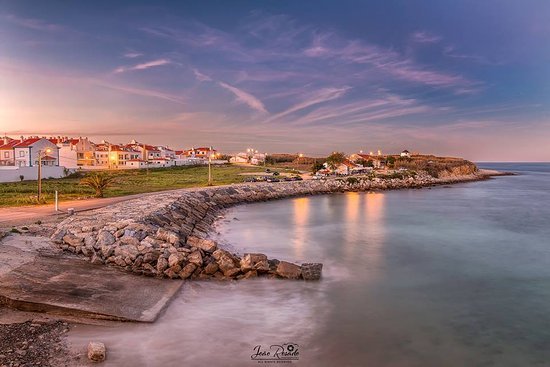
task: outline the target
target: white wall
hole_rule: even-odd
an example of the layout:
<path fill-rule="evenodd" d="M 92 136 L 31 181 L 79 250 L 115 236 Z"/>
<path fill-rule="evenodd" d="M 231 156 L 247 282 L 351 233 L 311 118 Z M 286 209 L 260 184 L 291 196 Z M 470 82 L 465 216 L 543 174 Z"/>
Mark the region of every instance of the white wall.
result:
<path fill-rule="evenodd" d="M 37 180 L 37 167 L 22 167 L 7 166 L 3 167 L 0 167 L 0 182 L 16 182 L 20 181 L 19 175 L 23 175 L 25 180 Z M 56 166 L 42 166 L 42 178 L 60 178 L 65 176 L 64 171 L 64 167 Z"/>

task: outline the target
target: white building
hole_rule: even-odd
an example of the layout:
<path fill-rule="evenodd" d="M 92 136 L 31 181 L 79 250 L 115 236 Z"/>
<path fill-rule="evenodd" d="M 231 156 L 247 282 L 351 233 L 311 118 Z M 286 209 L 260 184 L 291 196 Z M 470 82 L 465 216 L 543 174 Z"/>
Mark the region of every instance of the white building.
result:
<path fill-rule="evenodd" d="M 256 165 L 262 165 L 265 163 L 266 159 L 266 154 L 262 153 L 256 153 L 251 157 L 250 162 L 251 164 Z"/>
<path fill-rule="evenodd" d="M 30 167 L 38 165 L 39 155 L 42 157 L 42 164 L 45 166 L 59 166 L 59 148 L 53 143 L 47 139 L 35 137 L 26 139 L 14 146 L 14 155 L 15 165 L 21 167 Z"/>
<path fill-rule="evenodd" d="M 249 161 L 249 157 L 247 153 L 241 152 L 230 158 L 230 162 L 233 163 L 248 163 Z"/>
<path fill-rule="evenodd" d="M 401 157 L 405 157 L 410 158 L 411 156 L 410 152 L 407 150 L 403 150 L 400 154 Z"/>

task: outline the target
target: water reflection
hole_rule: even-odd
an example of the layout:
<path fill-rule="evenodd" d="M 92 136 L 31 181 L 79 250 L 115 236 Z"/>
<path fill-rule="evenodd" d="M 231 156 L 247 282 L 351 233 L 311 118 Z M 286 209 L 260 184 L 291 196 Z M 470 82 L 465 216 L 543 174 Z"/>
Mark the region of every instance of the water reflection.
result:
<path fill-rule="evenodd" d="M 350 192 L 345 194 L 345 216 L 344 241 L 343 245 L 345 256 L 348 259 L 352 258 L 357 250 L 357 247 L 363 245 L 358 239 L 361 235 L 362 228 L 356 224 L 361 216 L 360 213 L 361 201 L 363 201 L 364 196 L 356 192 Z"/>
<path fill-rule="evenodd" d="M 365 232 L 365 238 L 368 238 L 369 243 L 367 247 L 369 263 L 373 268 L 379 267 L 381 265 L 382 255 L 382 251 L 385 241 L 387 226 L 392 224 L 387 223 L 385 216 L 385 202 L 386 194 L 374 192 L 363 195 L 365 207 L 363 211 L 364 213 L 362 225 L 358 226 Z"/>
<path fill-rule="evenodd" d="M 305 241 L 308 237 L 309 207 L 310 203 L 310 199 L 306 197 L 301 198 L 293 199 L 293 217 L 294 221 L 293 225 L 294 229 L 293 244 L 294 254 L 297 259 L 303 259 L 303 250 Z"/>

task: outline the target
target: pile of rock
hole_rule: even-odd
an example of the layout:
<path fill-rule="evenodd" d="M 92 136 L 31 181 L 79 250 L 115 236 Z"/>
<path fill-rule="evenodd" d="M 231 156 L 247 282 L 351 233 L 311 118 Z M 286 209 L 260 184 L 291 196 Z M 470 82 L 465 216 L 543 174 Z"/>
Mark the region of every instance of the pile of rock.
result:
<path fill-rule="evenodd" d="M 261 276 L 292 279 L 319 280 L 321 274 L 322 264 L 305 264 L 300 266 L 283 261 L 269 260 L 265 254 L 246 254 L 242 257 L 222 249 L 212 240 L 191 235 L 183 240 L 179 234 L 159 226 L 153 234 L 151 227 L 145 224 L 125 221 L 98 229 L 94 227 L 86 228 L 79 232 L 74 230 L 58 229 L 52 238 L 62 249 L 88 257 L 93 264 L 110 264 L 138 274 L 176 279 L 245 279 Z"/>

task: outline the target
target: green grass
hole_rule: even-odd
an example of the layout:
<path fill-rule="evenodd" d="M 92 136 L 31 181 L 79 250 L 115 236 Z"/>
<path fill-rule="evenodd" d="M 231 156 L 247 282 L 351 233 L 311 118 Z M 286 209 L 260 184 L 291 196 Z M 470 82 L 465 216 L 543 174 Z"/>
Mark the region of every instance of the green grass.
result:
<path fill-rule="evenodd" d="M 208 180 L 208 168 L 204 166 L 195 166 L 191 167 L 176 167 L 149 169 L 148 173 L 144 169 L 138 170 L 103 171 L 116 177 L 116 184 L 106 190 L 105 197 L 111 197 L 181 188 L 200 187 L 207 186 Z M 40 204 L 51 204 L 54 200 L 55 191 L 58 191 L 60 201 L 91 198 L 95 192 L 90 188 L 79 184 L 81 176 L 73 173 L 72 177 L 57 179 L 48 179 L 42 180 L 42 199 Z M 38 204 L 36 199 L 37 191 L 37 181 L 22 181 L 24 182 L 0 183 L 0 207 L 20 206 Z M 214 185 L 220 185 L 241 182 L 245 179 L 239 173 L 252 172 L 263 172 L 264 167 L 247 167 L 232 165 L 212 166 L 213 181 Z"/>

